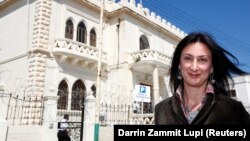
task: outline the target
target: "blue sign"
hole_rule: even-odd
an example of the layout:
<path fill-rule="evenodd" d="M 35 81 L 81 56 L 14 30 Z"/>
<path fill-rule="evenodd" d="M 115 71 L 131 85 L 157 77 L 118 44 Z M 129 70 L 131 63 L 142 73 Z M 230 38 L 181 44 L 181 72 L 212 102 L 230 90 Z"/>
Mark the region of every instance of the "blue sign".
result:
<path fill-rule="evenodd" d="M 142 94 L 146 93 L 146 87 L 144 86 L 140 86 L 140 93 L 144 93 Z"/>

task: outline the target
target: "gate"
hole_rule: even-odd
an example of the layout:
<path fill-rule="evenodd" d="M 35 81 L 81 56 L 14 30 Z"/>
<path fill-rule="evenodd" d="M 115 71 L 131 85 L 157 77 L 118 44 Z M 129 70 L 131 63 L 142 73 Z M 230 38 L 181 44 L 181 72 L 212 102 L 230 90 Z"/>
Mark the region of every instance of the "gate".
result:
<path fill-rule="evenodd" d="M 68 133 L 71 139 L 71 141 L 81 141 L 82 139 L 82 133 L 81 124 L 82 126 L 81 122 L 67 122 L 68 126 L 68 131 L 69 131 Z M 63 122 L 58 122 L 58 130 L 61 126 L 61 124 L 65 123 Z"/>
<path fill-rule="evenodd" d="M 83 110 L 81 111 L 74 111 L 62 110 L 58 110 L 57 114 L 59 118 L 58 121 L 59 121 L 58 124 L 58 128 L 59 130 L 60 126 L 63 122 L 59 122 L 64 118 L 62 117 L 66 114 L 70 115 L 69 116 L 69 121 L 66 123 L 68 123 L 69 135 L 71 139 L 71 141 L 82 141 L 83 137 L 83 112 L 84 114 Z"/>

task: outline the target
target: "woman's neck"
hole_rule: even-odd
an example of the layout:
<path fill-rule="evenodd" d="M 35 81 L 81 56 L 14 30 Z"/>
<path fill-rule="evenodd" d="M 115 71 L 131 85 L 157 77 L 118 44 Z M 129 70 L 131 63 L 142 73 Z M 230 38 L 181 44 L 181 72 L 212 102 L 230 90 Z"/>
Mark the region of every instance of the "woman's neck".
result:
<path fill-rule="evenodd" d="M 188 106 L 189 109 L 193 111 L 194 110 L 195 110 L 199 107 L 200 107 L 201 104 L 204 97 L 206 93 L 206 86 L 203 86 L 198 88 L 194 87 L 190 87 L 184 86 L 183 93 L 183 99 L 186 106 Z"/>

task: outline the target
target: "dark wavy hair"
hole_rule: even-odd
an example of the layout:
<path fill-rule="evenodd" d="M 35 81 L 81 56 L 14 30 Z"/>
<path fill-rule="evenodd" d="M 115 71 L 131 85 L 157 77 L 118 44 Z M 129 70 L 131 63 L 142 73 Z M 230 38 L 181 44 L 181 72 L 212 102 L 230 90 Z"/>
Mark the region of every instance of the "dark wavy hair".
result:
<path fill-rule="evenodd" d="M 219 45 L 215 41 L 210 34 L 203 32 L 192 32 L 180 41 L 175 50 L 173 55 L 172 60 L 171 66 L 169 71 L 170 75 L 170 86 L 172 93 L 176 93 L 175 92 L 179 85 L 183 85 L 183 81 L 178 79 L 177 78 L 179 74 L 178 65 L 179 67 L 180 61 L 180 57 L 183 50 L 187 45 L 191 43 L 198 42 L 204 43 L 208 47 L 211 52 L 212 56 L 212 62 L 214 77 L 215 83 L 211 84 L 214 86 L 215 92 L 215 93 L 219 93 L 224 95 L 228 95 L 227 91 L 229 88 L 229 83 L 228 79 L 232 80 L 231 81 L 234 86 L 234 82 L 232 78 L 232 74 L 236 74 L 241 75 L 247 74 L 247 73 L 236 66 L 240 64 L 236 57 L 229 52 L 224 49 Z M 232 60 L 228 59 L 231 58 Z"/>

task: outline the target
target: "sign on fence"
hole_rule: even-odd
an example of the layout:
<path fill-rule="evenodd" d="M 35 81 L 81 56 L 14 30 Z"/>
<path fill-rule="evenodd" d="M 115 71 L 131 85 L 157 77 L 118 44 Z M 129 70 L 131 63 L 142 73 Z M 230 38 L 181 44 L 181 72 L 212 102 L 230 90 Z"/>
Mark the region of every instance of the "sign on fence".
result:
<path fill-rule="evenodd" d="M 134 101 L 141 102 L 150 102 L 150 88 L 149 86 L 141 85 L 137 85 L 135 86 L 134 97 Z"/>

